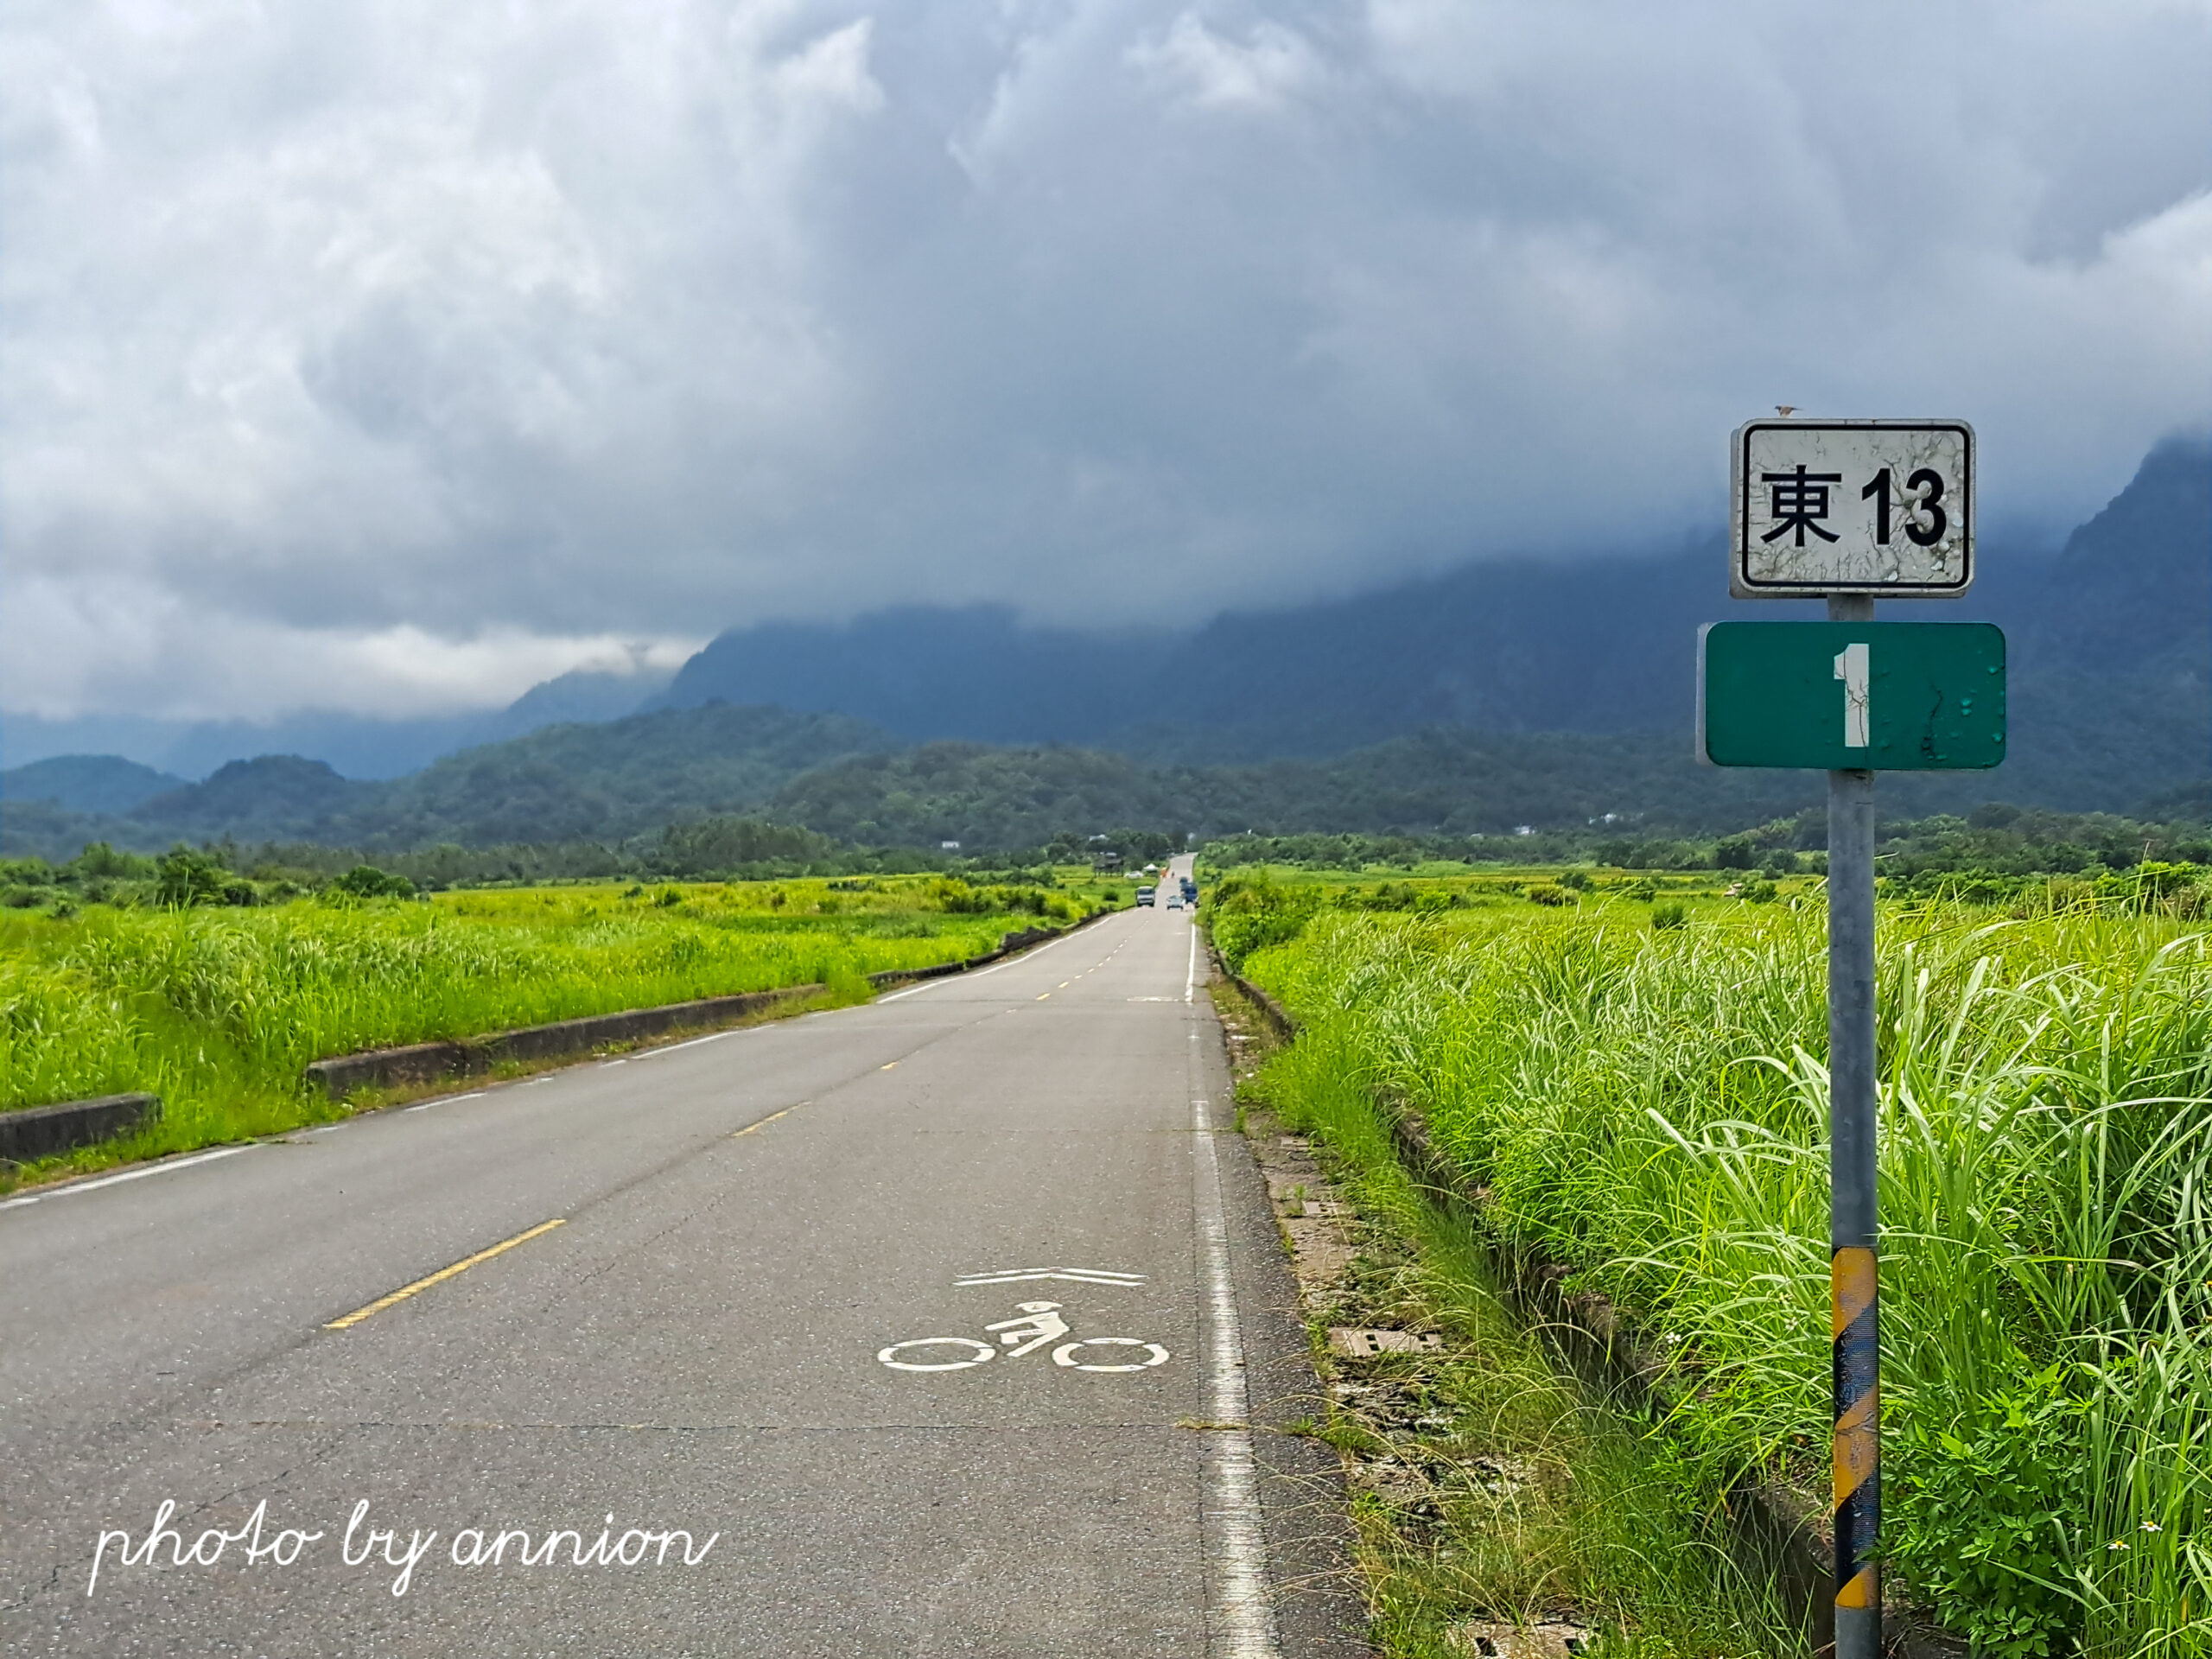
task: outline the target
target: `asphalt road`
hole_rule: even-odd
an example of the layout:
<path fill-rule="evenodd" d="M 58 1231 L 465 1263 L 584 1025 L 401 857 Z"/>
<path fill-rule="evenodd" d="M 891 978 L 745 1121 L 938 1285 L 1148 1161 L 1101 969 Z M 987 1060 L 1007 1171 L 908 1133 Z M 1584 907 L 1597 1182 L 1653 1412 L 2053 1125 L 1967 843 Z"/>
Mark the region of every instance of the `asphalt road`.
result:
<path fill-rule="evenodd" d="M 1363 1650 L 1332 1556 L 1342 1524 L 1329 1461 L 1306 1440 L 1242 1428 L 1311 1410 L 1304 1333 L 1258 1173 L 1230 1124 L 1227 1069 L 1185 912 L 1143 910 L 1111 918 L 991 969 L 931 982 L 868 1006 L 770 1024 L 0 1205 L 0 1382 L 6 1402 L 0 1632 L 11 1653 L 1290 1656 Z"/>

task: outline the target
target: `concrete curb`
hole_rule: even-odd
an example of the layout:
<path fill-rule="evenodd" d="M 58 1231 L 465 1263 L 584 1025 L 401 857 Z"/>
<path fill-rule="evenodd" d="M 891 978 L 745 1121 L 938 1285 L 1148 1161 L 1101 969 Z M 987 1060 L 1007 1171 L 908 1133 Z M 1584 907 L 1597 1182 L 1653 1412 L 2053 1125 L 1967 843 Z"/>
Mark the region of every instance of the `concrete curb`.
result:
<path fill-rule="evenodd" d="M 0 1113 L 0 1162 L 25 1163 L 65 1153 L 124 1134 L 160 1118 L 160 1097 L 149 1093 L 130 1093 Z"/>
<path fill-rule="evenodd" d="M 827 986 L 813 983 L 582 1018 L 497 1033 L 472 1042 L 437 1041 L 334 1057 L 313 1062 L 303 1070 L 304 1080 L 321 1088 L 334 1100 L 364 1089 L 425 1084 L 481 1073 L 505 1062 L 557 1058 L 588 1052 L 602 1045 L 632 1041 L 681 1028 L 713 1027 L 822 994 Z M 948 976 L 993 963 L 1039 943 L 1061 937 L 1109 912 L 1100 912 L 1065 929 L 1033 928 L 1004 934 L 997 950 L 980 957 L 909 969 L 886 969 L 866 976 L 874 987 Z"/>
<path fill-rule="evenodd" d="M 602 1045 L 634 1040 L 682 1027 L 714 1026 L 820 994 L 827 988 L 817 983 L 587 1017 L 493 1034 L 474 1043 L 432 1042 L 317 1060 L 304 1068 L 304 1078 L 337 1100 L 365 1088 L 432 1082 L 482 1072 L 506 1061 L 556 1058 L 587 1052 Z"/>

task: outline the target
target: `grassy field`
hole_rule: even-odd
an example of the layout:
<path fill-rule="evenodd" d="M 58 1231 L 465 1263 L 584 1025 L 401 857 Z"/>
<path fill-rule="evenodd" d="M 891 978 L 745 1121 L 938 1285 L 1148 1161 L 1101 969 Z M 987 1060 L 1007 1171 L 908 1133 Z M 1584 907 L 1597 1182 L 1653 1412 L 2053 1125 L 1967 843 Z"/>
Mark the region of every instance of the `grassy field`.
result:
<path fill-rule="evenodd" d="M 1005 932 L 1046 922 L 1062 925 L 1098 906 L 1102 888 L 1071 874 L 1064 887 L 980 888 L 931 877 L 473 891 L 343 904 L 316 899 L 254 909 L 88 906 L 69 916 L 0 912 L 0 1109 L 141 1090 L 160 1094 L 165 1108 L 158 1127 L 60 1161 L 71 1169 L 268 1133 L 344 1112 L 302 1084 L 302 1067 L 321 1057 L 733 993 L 823 982 L 826 1003 L 865 1000 L 872 971 L 922 966 L 988 951 Z"/>
<path fill-rule="evenodd" d="M 2205 1192 L 2212 1111 L 2212 945 L 2201 922 L 2089 905 L 2020 913 L 1925 903 L 1884 907 L 1880 939 L 1887 1543 L 1893 1571 L 1988 1654 L 2193 1655 L 2212 1647 L 2212 1218 Z M 1389 1096 L 1415 1107 L 1487 1201 L 1478 1224 L 1491 1243 L 1564 1263 L 1678 1354 L 1669 1440 L 1713 1496 L 1748 1467 L 1781 1472 L 1811 1491 L 1825 1484 L 1828 1367 L 1823 912 L 1786 878 L 1760 904 L 1605 877 L 1561 888 L 1559 872 L 1525 872 L 1518 893 L 1448 882 L 1377 908 L 1371 880 L 1216 887 L 1211 920 L 1223 949 L 1300 1015 L 1302 1035 L 1267 1074 L 1271 1097 L 1344 1112 Z"/>

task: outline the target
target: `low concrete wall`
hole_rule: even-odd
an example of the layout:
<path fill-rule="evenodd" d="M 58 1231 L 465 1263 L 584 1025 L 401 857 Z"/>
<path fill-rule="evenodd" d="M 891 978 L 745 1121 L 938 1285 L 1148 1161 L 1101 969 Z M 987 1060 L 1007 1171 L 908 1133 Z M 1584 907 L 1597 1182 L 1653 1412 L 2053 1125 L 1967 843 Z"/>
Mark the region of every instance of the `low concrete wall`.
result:
<path fill-rule="evenodd" d="M 684 1027 L 715 1026 L 823 992 L 824 985 L 811 984 L 571 1020 L 495 1034 L 474 1043 L 435 1042 L 327 1058 L 308 1065 L 304 1076 L 336 1099 L 363 1089 L 431 1082 L 485 1071 L 505 1061 L 556 1058 L 586 1052 L 607 1044 L 632 1041 Z"/>
<path fill-rule="evenodd" d="M 1295 1023 L 1286 1009 L 1268 993 L 1221 964 L 1217 956 L 1216 961 L 1225 978 L 1255 1005 L 1279 1037 L 1287 1041 L 1294 1038 L 1296 1032 Z"/>
<path fill-rule="evenodd" d="M 53 1156 L 126 1133 L 160 1117 L 161 1103 L 158 1096 L 147 1093 L 132 1093 L 50 1105 L 0 1114 L 0 1160 L 20 1163 Z"/>
<path fill-rule="evenodd" d="M 495 1034 L 474 1042 L 439 1041 L 321 1059 L 305 1067 L 305 1077 L 336 1100 L 360 1090 L 429 1083 L 482 1072 L 506 1061 L 556 1058 L 589 1052 L 601 1045 L 632 1041 L 685 1027 L 715 1026 L 823 992 L 823 984 L 811 984 L 573 1020 Z M 997 949 L 981 957 L 909 969 L 884 970 L 867 976 L 874 987 L 947 976 L 989 963 L 1070 930 L 1033 928 L 1004 934 Z"/>
<path fill-rule="evenodd" d="M 1024 949 L 1072 932 L 1116 912 L 1107 910 L 1094 912 L 1064 929 L 1034 928 L 1004 934 L 997 949 L 974 957 L 916 969 L 885 970 L 868 976 L 871 983 L 880 988 L 896 983 L 940 977 L 989 965 Z"/>

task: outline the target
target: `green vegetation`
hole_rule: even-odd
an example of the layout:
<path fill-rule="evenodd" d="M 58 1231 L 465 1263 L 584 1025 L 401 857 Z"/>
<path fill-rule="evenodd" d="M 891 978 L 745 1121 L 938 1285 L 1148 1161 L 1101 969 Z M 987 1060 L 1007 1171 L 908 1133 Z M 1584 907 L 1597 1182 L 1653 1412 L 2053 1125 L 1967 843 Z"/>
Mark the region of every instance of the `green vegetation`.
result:
<path fill-rule="evenodd" d="M 397 899 L 412 884 L 372 868 L 351 870 L 315 898 L 256 906 L 227 900 L 221 884 L 240 880 L 197 854 L 178 853 L 151 871 L 112 877 L 163 893 L 168 906 L 91 904 L 67 915 L 0 911 L 0 1109 L 144 1089 L 163 1097 L 159 1126 L 70 1160 L 73 1168 L 266 1133 L 342 1112 L 302 1084 L 302 1067 L 320 1057 L 733 993 L 821 982 L 832 1002 L 865 1000 L 868 974 L 983 954 L 1008 930 L 1071 921 L 1099 906 L 1095 886 L 1071 871 L 1058 887 L 982 886 L 944 876 L 508 890 Z"/>
<path fill-rule="evenodd" d="M 1491 733 L 1440 728 L 1331 756 L 1243 765 L 1160 766 L 1096 749 L 935 742 L 902 749 L 886 735 L 842 717 L 714 705 L 646 714 L 600 726 L 563 726 L 443 758 L 415 775 L 381 783 L 346 780 L 320 762 L 279 755 L 231 763 L 201 783 L 160 792 L 119 810 L 74 810 L 18 791 L 43 786 L 34 767 L 0 779 L 0 852 L 64 860 L 93 839 L 143 852 L 184 842 L 301 842 L 357 849 L 376 863 L 440 847 L 480 852 L 522 845 L 571 847 L 587 859 L 635 858 L 664 828 L 712 818 L 765 820 L 851 845 L 933 849 L 951 840 L 969 852 L 1039 847 L 1125 823 L 1220 836 L 1251 830 L 1307 844 L 1303 850 L 1249 849 L 1262 862 L 1303 862 L 1319 841 L 1370 842 L 1359 861 L 1596 861 L 1654 868 L 1709 865 L 1716 838 L 1760 823 L 1760 852 L 1811 849 L 1821 790 L 1816 775 L 1694 766 L 1681 734 Z M 1885 785 L 1885 801 L 1912 813 L 1970 811 L 1995 788 L 2037 800 L 2128 802 L 2133 790 L 2045 791 L 2009 769 L 2003 773 L 1929 775 Z M 2202 759 L 2201 746 L 2159 775 L 2185 779 Z M 2197 795 L 2167 808 L 2202 817 Z"/>
<path fill-rule="evenodd" d="M 1789 1655 L 1796 1645 L 1766 1586 L 1748 1580 L 1732 1560 L 1692 1468 L 1653 1435 L 1648 1417 L 1580 1377 L 1502 1298 L 1469 1215 L 1401 1167 L 1389 1134 L 1355 1075 L 1307 1073 L 1281 1059 L 1243 1094 L 1262 1133 L 1276 1122 L 1318 1138 L 1315 1154 L 1361 1219 L 1351 1227 L 1358 1254 L 1315 1325 L 1376 1326 L 1441 1334 L 1440 1351 L 1324 1362 L 1338 1376 L 1330 1412 L 1314 1431 L 1365 1465 L 1352 1509 L 1377 1649 L 1397 1659 L 1457 1659 L 1477 1649 L 1455 1629 L 1471 1616 L 1521 1625 L 1566 1612 L 1605 1634 L 1600 1652 L 1622 1659 Z M 1224 987 L 1216 995 L 1234 1008 L 1242 999 Z M 1266 1044 L 1263 1025 L 1245 1023 Z"/>
<path fill-rule="evenodd" d="M 1027 886 L 1052 889 L 1090 880 L 1087 869 L 1063 868 L 1111 852 L 1134 865 L 1181 843 L 1163 834 L 1128 830 L 1086 838 L 1065 837 L 1045 849 L 964 856 L 938 849 L 844 848 L 806 830 L 749 818 L 715 817 L 671 825 L 658 835 L 622 842 L 499 846 L 482 849 L 442 844 L 414 852 L 378 854 L 371 863 L 358 850 L 309 843 L 180 846 L 153 858 L 94 842 L 72 860 L 52 863 L 38 856 L 0 860 L 0 908 L 42 908 L 65 916 L 84 903 L 254 906 L 283 902 L 335 886 L 359 897 L 397 896 L 456 887 L 544 884 L 559 880 L 753 880 L 809 876 L 879 877 L 928 873 L 956 877 L 977 887 Z"/>
<path fill-rule="evenodd" d="M 1892 1568 L 1956 1630 L 1995 1656 L 2198 1653 L 2212 1636 L 2212 1230 L 2203 1196 L 2212 1128 L 2212 940 L 2197 923 L 2206 880 L 2196 870 L 2106 893 L 2069 893 L 2018 916 L 1977 905 L 1887 902 L 1881 918 L 1885 1484 Z M 1676 1356 L 1667 1389 L 1672 1444 L 1709 1502 L 1752 1469 L 1818 1491 L 1825 1479 L 1828 1369 L 1823 915 L 1792 877 L 1764 905 L 1685 893 L 1679 922 L 1624 880 L 1548 907 L 1488 893 L 1426 912 L 1377 913 L 1329 903 L 1330 883 L 1219 885 L 1213 922 L 1224 950 L 1300 1015 L 1302 1036 L 1263 1075 L 1271 1099 L 1354 1116 L 1394 1101 L 1416 1109 L 1484 1201 L 1470 1233 L 1491 1251 L 1559 1263 L 1626 1314 L 1644 1340 Z"/>

